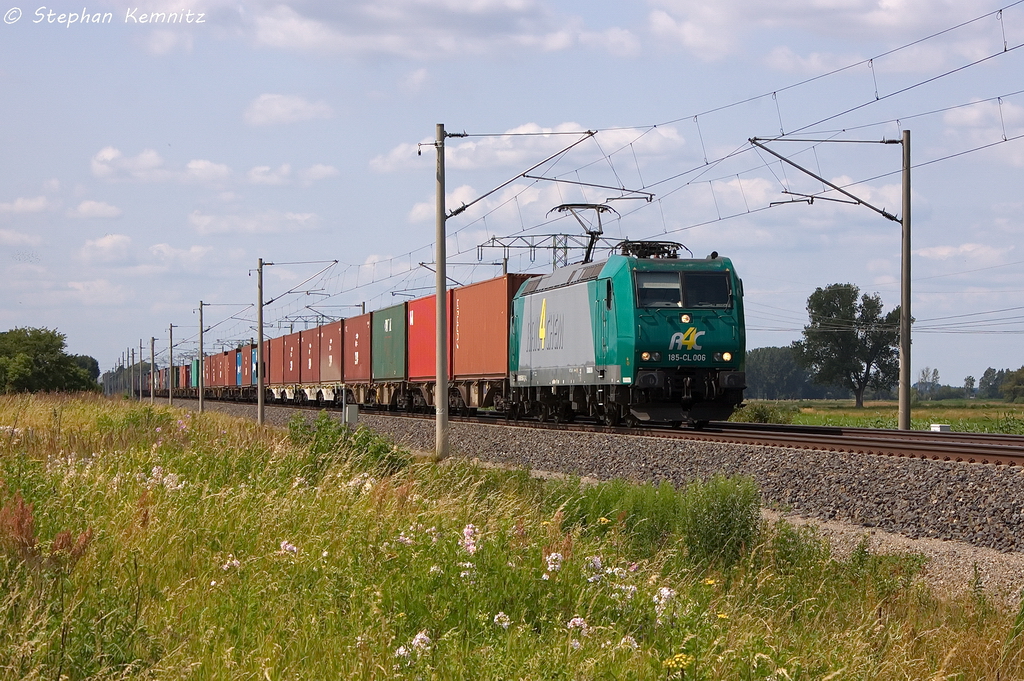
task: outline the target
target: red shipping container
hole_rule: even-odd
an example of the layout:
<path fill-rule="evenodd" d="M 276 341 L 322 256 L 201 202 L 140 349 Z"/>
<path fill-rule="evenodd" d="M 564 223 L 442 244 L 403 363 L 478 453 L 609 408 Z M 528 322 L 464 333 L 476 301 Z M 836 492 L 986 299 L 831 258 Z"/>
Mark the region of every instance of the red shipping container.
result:
<path fill-rule="evenodd" d="M 253 357 L 252 357 L 255 346 L 253 345 L 248 345 L 243 347 L 241 351 L 242 355 L 242 364 L 241 362 L 242 372 L 241 385 L 253 385 L 252 375 Z"/>
<path fill-rule="evenodd" d="M 296 332 L 291 334 L 284 336 L 284 341 L 282 362 L 283 370 L 283 383 L 288 384 L 299 383 L 300 349 L 300 332 Z"/>
<path fill-rule="evenodd" d="M 270 354 L 267 368 L 269 379 L 268 383 L 274 385 L 281 385 L 284 381 L 284 365 L 283 361 L 284 355 L 284 337 L 282 336 L 269 340 Z"/>
<path fill-rule="evenodd" d="M 410 381 L 435 381 L 436 365 L 436 315 L 435 296 L 431 296 L 414 300 L 408 303 L 407 323 L 408 371 Z M 451 333 L 453 326 L 453 309 L 454 291 L 449 290 L 447 294 L 448 312 L 447 355 L 448 377 L 452 376 L 452 359 Z"/>
<path fill-rule="evenodd" d="M 344 320 L 343 344 L 344 350 L 344 370 L 343 377 L 345 382 L 369 382 L 371 377 L 371 326 L 372 312 Z"/>
<path fill-rule="evenodd" d="M 320 382 L 320 338 L 321 326 L 300 332 L 300 384 L 316 384 Z"/>
<path fill-rule="evenodd" d="M 342 342 L 344 322 L 338 321 L 321 327 L 320 344 L 320 382 L 333 382 L 342 380 L 342 355 L 343 349 Z"/>
<path fill-rule="evenodd" d="M 452 341 L 453 371 L 455 379 L 501 378 L 508 374 L 508 349 L 512 299 L 522 284 L 531 275 L 509 274 L 497 278 L 454 289 Z"/>
<path fill-rule="evenodd" d="M 235 386 L 237 383 L 237 358 L 239 351 L 235 349 L 224 354 L 224 385 L 229 386 Z"/>

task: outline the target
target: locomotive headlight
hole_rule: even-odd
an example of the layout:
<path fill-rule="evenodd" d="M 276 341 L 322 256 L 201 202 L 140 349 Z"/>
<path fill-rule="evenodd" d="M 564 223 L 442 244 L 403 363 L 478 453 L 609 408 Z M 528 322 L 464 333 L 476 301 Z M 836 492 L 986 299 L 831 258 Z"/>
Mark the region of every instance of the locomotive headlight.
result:
<path fill-rule="evenodd" d="M 691 315 L 687 314 L 682 314 L 680 318 L 680 321 L 685 324 L 691 322 L 692 320 Z"/>
<path fill-rule="evenodd" d="M 729 352 L 723 352 L 722 357 L 723 361 L 728 362 L 732 360 L 732 354 Z"/>
<path fill-rule="evenodd" d="M 717 362 L 721 362 L 723 360 L 723 356 L 722 353 L 714 353 L 713 356 L 713 361 Z"/>
<path fill-rule="evenodd" d="M 641 355 L 641 360 L 644 361 L 650 361 L 651 357 L 651 353 L 647 352 L 642 352 Z"/>
<path fill-rule="evenodd" d="M 653 360 L 656 361 L 660 361 L 661 359 L 661 353 L 659 352 L 654 352 L 652 356 Z"/>

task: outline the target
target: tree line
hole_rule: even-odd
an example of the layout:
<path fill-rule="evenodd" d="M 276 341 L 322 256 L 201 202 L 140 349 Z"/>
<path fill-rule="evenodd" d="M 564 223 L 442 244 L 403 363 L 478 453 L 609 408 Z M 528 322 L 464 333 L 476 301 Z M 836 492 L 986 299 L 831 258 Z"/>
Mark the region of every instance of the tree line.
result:
<path fill-rule="evenodd" d="M 71 391 L 91 391 L 100 389 L 97 382 L 100 372 L 98 361 L 91 356 L 67 354 L 66 349 L 66 335 L 56 330 L 24 327 L 0 333 L 0 393 Z"/>
<path fill-rule="evenodd" d="M 807 302 L 809 323 L 802 330 L 803 338 L 787 347 L 767 347 L 748 351 L 746 359 L 747 398 L 756 399 L 810 399 L 854 397 L 857 407 L 862 407 L 865 395 L 878 399 L 891 399 L 893 389 L 899 382 L 899 306 L 885 314 L 880 296 L 860 293 L 859 288 L 851 284 L 835 284 L 814 290 Z M 966 377 L 963 386 L 947 386 L 940 383 L 938 370 L 925 366 L 913 388 L 915 399 L 932 400 L 974 397 L 1024 402 L 1024 367 L 1015 371 L 987 368 L 977 384 L 973 376 Z"/>

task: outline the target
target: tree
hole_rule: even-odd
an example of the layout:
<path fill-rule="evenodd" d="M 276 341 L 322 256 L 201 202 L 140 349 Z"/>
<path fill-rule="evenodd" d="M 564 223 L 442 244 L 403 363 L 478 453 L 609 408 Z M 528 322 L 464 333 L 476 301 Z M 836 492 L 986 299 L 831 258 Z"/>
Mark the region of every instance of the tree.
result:
<path fill-rule="evenodd" d="M 975 387 L 975 378 L 972 376 L 966 376 L 964 382 L 964 390 L 965 396 L 968 400 L 973 396 Z"/>
<path fill-rule="evenodd" d="M 810 322 L 803 330 L 803 340 L 794 342 L 793 347 L 797 361 L 809 370 L 815 383 L 841 385 L 854 392 L 856 408 L 863 408 L 863 398 L 866 388 L 888 389 L 898 382 L 899 306 L 884 315 L 880 295 L 861 295 L 858 287 L 848 284 L 834 284 L 823 288 L 817 288 L 808 299 L 807 306 Z"/>
<path fill-rule="evenodd" d="M 93 381 L 97 381 L 101 373 L 98 361 L 94 357 L 83 355 L 70 355 L 75 364 L 85 370 Z"/>
<path fill-rule="evenodd" d="M 41 328 L 17 328 L 0 334 L 0 392 L 9 393 L 18 392 L 97 390 L 98 386 L 90 371 L 81 367 L 73 357 L 64 352 L 66 336 L 58 331 Z"/>
<path fill-rule="evenodd" d="M 1009 370 L 999 370 L 989 367 L 984 372 L 979 382 L 978 389 L 978 397 L 982 398 L 993 399 L 997 398 L 1001 395 L 1000 388 Z"/>
<path fill-rule="evenodd" d="M 1009 402 L 1024 402 L 1024 366 L 1019 369 L 1012 372 L 1007 371 L 1005 377 L 1000 386 L 1000 390 L 1005 399 Z"/>
<path fill-rule="evenodd" d="M 850 394 L 845 388 L 834 386 L 819 386 L 812 383 L 810 373 L 798 364 L 792 346 L 784 347 L 766 347 L 749 350 L 746 355 L 745 366 L 747 387 L 745 396 L 751 399 L 808 399 L 846 397 Z"/>

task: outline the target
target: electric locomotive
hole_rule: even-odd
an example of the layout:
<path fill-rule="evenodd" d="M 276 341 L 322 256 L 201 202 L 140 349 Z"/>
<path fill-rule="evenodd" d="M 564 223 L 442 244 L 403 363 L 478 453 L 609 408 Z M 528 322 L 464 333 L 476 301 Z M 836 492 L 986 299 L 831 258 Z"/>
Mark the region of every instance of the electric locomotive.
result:
<path fill-rule="evenodd" d="M 744 387 L 745 333 L 741 283 L 730 260 L 714 252 L 704 259 L 679 259 L 681 245 L 669 242 L 626 242 L 607 261 L 566 267 L 523 283 L 513 300 L 509 352 L 509 407 L 513 416 L 532 415 L 544 420 L 572 420 L 577 413 L 602 419 L 606 424 L 664 422 L 702 427 L 712 420 L 725 420 L 742 401 Z"/>

